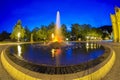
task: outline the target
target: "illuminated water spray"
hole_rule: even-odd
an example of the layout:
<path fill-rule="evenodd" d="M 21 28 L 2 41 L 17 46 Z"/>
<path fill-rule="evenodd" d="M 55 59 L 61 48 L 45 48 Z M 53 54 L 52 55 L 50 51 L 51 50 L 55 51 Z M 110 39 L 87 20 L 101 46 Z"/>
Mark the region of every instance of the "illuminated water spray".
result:
<path fill-rule="evenodd" d="M 55 32 L 53 42 L 62 42 L 63 41 L 63 37 L 61 32 L 60 23 L 60 14 L 58 10 L 57 12 L 56 19 Z M 53 34 L 52 33 L 52 35 L 53 35 Z"/>

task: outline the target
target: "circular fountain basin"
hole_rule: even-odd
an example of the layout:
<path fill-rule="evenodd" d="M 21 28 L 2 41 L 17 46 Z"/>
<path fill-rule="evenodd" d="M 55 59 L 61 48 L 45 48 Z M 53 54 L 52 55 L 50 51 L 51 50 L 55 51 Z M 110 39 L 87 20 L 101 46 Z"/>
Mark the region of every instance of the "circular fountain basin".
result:
<path fill-rule="evenodd" d="M 48 46 L 44 44 L 35 44 L 21 45 L 11 46 L 3 51 L 2 50 L 1 59 L 2 63 L 4 67 L 7 71 L 14 79 L 19 80 L 30 80 L 28 79 L 35 80 L 49 80 L 47 79 L 56 80 L 60 79 L 63 80 L 74 80 L 72 79 L 90 80 L 88 79 L 98 80 L 104 77 L 109 71 L 114 63 L 115 59 L 115 54 L 113 50 L 108 46 L 104 45 L 104 47 L 98 44 L 94 43 L 70 43 L 70 45 L 67 45 L 60 48 L 62 50 L 59 50 L 59 48 L 53 50 L 53 48 L 50 47 L 52 46 Z M 40 54 L 38 51 L 40 48 L 46 52 L 49 50 L 50 50 L 51 56 L 51 59 L 53 59 L 53 61 L 56 61 L 56 64 L 37 63 L 36 63 L 32 60 L 30 61 L 23 56 L 28 53 L 25 53 L 25 51 L 32 49 L 34 49 L 34 47 L 36 51 L 37 53 L 35 54 Z M 74 55 L 78 54 L 84 54 L 88 55 L 94 53 L 96 57 L 91 57 L 91 59 L 84 60 L 78 63 L 74 62 L 76 63 L 67 64 L 64 62 L 65 64 L 61 64 L 60 59 L 61 55 L 66 55 L 67 57 L 67 53 L 69 54 L 71 51 L 66 53 L 61 52 L 65 50 L 67 50 L 66 51 L 70 49 L 70 47 L 72 51 L 71 55 L 72 54 L 70 58 Z M 99 53 L 99 55 L 96 55 L 96 50 L 98 50 L 99 52 L 100 48 L 103 52 L 104 53 Z M 83 49 L 85 53 L 81 53 L 80 49 Z M 53 51 L 55 55 L 53 56 L 52 57 L 52 53 Z M 36 50 L 37 47 L 38 50 Z M 47 51 L 44 50 L 48 49 L 47 50 Z M 78 55 L 77 56 L 74 57 L 78 57 Z M 33 56 L 32 54 L 31 56 Z M 51 50 L 52 49 L 52 52 Z M 74 52 L 76 53 L 73 53 Z M 78 52 L 80 53 L 77 53 Z M 52 58 L 53 57 L 55 58 Z"/>
<path fill-rule="evenodd" d="M 88 44 L 82 43 L 72 43 L 72 45 L 68 46 L 60 47 L 62 48 L 53 49 L 52 47 L 48 46 L 44 46 L 41 44 L 28 44 L 16 45 L 9 48 L 8 49 L 9 54 L 11 54 L 18 58 L 23 60 L 27 62 L 33 63 L 34 64 L 52 66 L 66 66 L 79 64 L 88 62 L 94 60 L 103 55 L 105 50 L 104 49 L 103 47 L 95 43 L 86 43 Z"/>
<path fill-rule="evenodd" d="M 78 72 L 86 70 L 97 65 L 103 61 L 107 56 L 108 58 L 108 53 L 105 53 L 105 51 L 104 47 L 99 44 L 93 43 L 81 43 L 73 42 L 71 43 L 67 43 L 66 46 L 63 46 L 59 48 L 55 49 L 54 49 L 50 46 L 46 44 L 40 43 L 42 44 L 21 44 L 12 46 L 8 48 L 7 47 L 6 53 L 9 58 L 15 63 L 21 66 L 22 67 L 27 68 L 29 70 L 34 71 L 39 73 L 50 74 L 69 74 Z"/>

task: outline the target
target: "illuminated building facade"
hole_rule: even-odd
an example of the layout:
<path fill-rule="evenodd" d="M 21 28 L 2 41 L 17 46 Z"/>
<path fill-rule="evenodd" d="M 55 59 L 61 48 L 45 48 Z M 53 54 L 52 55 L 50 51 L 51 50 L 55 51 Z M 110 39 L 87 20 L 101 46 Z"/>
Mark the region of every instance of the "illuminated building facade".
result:
<path fill-rule="evenodd" d="M 120 42 L 120 8 L 116 7 L 115 8 L 115 14 L 111 14 L 110 16 L 111 16 L 112 27 L 113 31 L 113 35 L 114 37 L 113 38 L 114 42 Z"/>

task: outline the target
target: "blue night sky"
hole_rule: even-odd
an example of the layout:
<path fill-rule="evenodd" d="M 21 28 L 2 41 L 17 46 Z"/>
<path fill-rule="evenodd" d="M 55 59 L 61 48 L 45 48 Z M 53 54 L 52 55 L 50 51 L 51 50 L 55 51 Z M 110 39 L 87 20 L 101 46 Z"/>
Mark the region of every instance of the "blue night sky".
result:
<path fill-rule="evenodd" d="M 110 17 L 110 13 L 114 13 L 114 7 L 116 6 L 120 7 L 120 0 L 0 0 L 0 32 L 4 30 L 10 32 L 12 31 L 14 26 L 17 22 L 20 19 L 22 22 L 22 26 L 26 26 L 27 25 L 30 29 L 31 30 L 35 27 L 39 27 L 42 25 L 47 25 L 51 23 L 56 21 L 56 12 L 59 11 L 60 11 L 61 20 L 61 24 L 66 24 L 68 29 L 72 26 L 70 25 L 74 23 L 85 24 L 90 24 L 94 27 L 99 27 L 105 25 L 111 25 Z"/>

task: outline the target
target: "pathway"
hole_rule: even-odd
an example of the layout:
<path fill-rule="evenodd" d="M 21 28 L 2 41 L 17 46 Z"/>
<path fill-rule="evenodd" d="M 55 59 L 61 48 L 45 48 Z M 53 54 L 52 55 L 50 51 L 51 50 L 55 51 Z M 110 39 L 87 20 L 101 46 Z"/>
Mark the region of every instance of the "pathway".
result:
<path fill-rule="evenodd" d="M 9 75 L 3 67 L 1 61 L 1 57 L 0 58 L 0 80 L 13 80 L 10 75 Z M 1 51 L 6 47 L 4 46 L 0 46 L 0 55 L 1 55 Z"/>
<path fill-rule="evenodd" d="M 110 45 L 114 50 L 116 54 L 116 59 L 114 64 L 111 70 L 110 71 L 102 80 L 120 80 L 120 43 L 109 43 Z"/>

